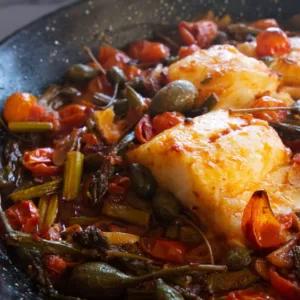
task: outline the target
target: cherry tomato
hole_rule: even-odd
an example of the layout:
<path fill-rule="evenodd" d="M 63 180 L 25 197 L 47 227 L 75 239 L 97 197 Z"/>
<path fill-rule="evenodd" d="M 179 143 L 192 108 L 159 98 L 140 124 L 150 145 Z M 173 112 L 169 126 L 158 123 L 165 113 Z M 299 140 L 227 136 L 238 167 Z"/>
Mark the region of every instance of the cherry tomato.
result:
<path fill-rule="evenodd" d="M 25 93 L 17 92 L 8 97 L 6 100 L 4 108 L 4 116 L 7 122 L 18 122 L 27 121 L 30 112 L 33 105 L 37 100 L 34 96 L 28 93 Z"/>
<path fill-rule="evenodd" d="M 187 247 L 184 243 L 180 242 L 161 239 L 149 238 L 142 238 L 140 244 L 143 251 L 149 255 L 161 260 L 171 261 L 173 262 L 182 263 L 184 260 L 185 253 L 187 252 Z"/>
<path fill-rule="evenodd" d="M 59 277 L 63 275 L 67 267 L 66 262 L 63 258 L 57 255 L 46 255 L 44 258 L 44 262 L 46 269 L 51 273 L 55 273 L 53 274 Z"/>
<path fill-rule="evenodd" d="M 108 82 L 106 77 L 105 75 L 101 75 L 91 80 L 88 86 L 87 91 L 91 96 L 95 93 L 103 93 L 108 95 L 112 95 L 113 93 L 113 88 L 109 82 Z"/>
<path fill-rule="evenodd" d="M 46 108 L 43 106 L 37 104 L 33 104 L 29 112 L 27 119 L 27 121 L 32 121 L 32 122 L 36 121 L 37 122 L 41 121 L 46 112 Z"/>
<path fill-rule="evenodd" d="M 54 176 L 59 174 L 61 170 L 59 167 L 53 165 L 52 160 L 52 156 L 54 152 L 54 149 L 50 148 L 39 148 L 30 152 L 26 152 L 24 155 L 24 166 L 28 169 L 36 176 Z"/>
<path fill-rule="evenodd" d="M 138 77 L 142 75 L 143 73 L 143 71 L 135 66 L 129 65 L 127 65 L 124 71 L 126 76 L 128 80 L 132 80 L 136 77 Z"/>
<path fill-rule="evenodd" d="M 111 179 L 111 182 L 108 187 L 108 192 L 113 195 L 123 195 L 125 192 L 130 186 L 131 185 L 130 178 L 125 176 L 117 175 Z"/>
<path fill-rule="evenodd" d="M 251 290 L 239 290 L 241 291 L 236 291 L 232 292 L 227 296 L 226 300 L 274 300 L 276 299 L 263 292 Z"/>
<path fill-rule="evenodd" d="M 279 25 L 275 19 L 262 19 L 260 20 L 259 20 L 250 24 L 250 26 L 256 28 L 264 30 L 271 27 L 278 28 L 279 28 Z"/>
<path fill-rule="evenodd" d="M 289 40 L 285 32 L 278 28 L 270 27 L 272 28 L 268 28 L 259 34 L 256 38 L 256 42 L 257 44 L 256 49 L 256 53 L 258 57 L 267 56 L 277 56 L 285 54 L 290 52 L 291 48 Z"/>
<path fill-rule="evenodd" d="M 242 219 L 242 229 L 245 236 L 248 241 L 255 247 L 259 249 L 270 248 L 278 247 L 285 242 L 285 237 L 280 222 L 276 218 L 273 213 L 271 209 L 267 193 L 264 191 L 258 191 L 253 194 L 244 211 Z"/>
<path fill-rule="evenodd" d="M 6 216 L 11 226 L 14 230 L 20 230 L 27 233 L 35 233 L 37 230 L 38 223 L 39 219 L 39 215 L 38 210 L 34 204 L 30 201 L 27 201 L 23 200 L 18 203 L 12 206 L 5 211 Z"/>
<path fill-rule="evenodd" d="M 275 268 L 276 267 L 271 267 L 269 272 L 271 285 L 272 285 L 275 290 L 285 298 L 293 300 L 298 299 L 300 299 L 300 288 L 298 283 L 296 282 L 292 282 L 280 276 L 277 272 Z"/>
<path fill-rule="evenodd" d="M 130 45 L 128 52 L 130 57 L 131 57 L 138 60 L 143 63 L 157 63 L 170 55 L 170 50 L 168 47 L 161 43 L 155 42 L 150 42 L 146 40 L 137 40 Z"/>
<path fill-rule="evenodd" d="M 57 228 L 48 226 L 45 226 L 39 230 L 39 232 L 38 236 L 43 239 L 51 240 L 55 241 L 59 241 L 61 237 L 60 232 Z"/>
<path fill-rule="evenodd" d="M 149 141 L 153 138 L 153 130 L 150 116 L 146 114 L 145 114 L 135 127 L 135 131 L 136 137 L 140 143 L 145 143 Z"/>
<path fill-rule="evenodd" d="M 177 112 L 165 112 L 165 113 L 155 116 L 152 121 L 153 133 L 156 135 L 162 132 L 179 124 L 184 122 L 185 118 L 181 113 Z"/>
<path fill-rule="evenodd" d="M 181 58 L 183 58 L 192 54 L 200 50 L 200 47 L 195 44 L 193 44 L 189 46 L 184 46 L 180 47 L 179 51 L 178 52 L 178 56 Z"/>
<path fill-rule="evenodd" d="M 105 46 L 101 46 L 100 48 L 99 61 L 105 69 L 107 69 L 113 66 L 116 66 L 123 70 L 126 66 L 126 65 L 130 60 L 130 58 L 123 52 L 114 48 Z"/>
<path fill-rule="evenodd" d="M 99 142 L 95 134 L 89 133 L 85 133 L 82 138 L 82 140 L 86 145 L 90 145 L 91 146 L 99 144 Z"/>
<path fill-rule="evenodd" d="M 178 27 L 180 35 L 185 44 L 188 45 L 197 44 L 199 47 L 204 48 L 208 47 L 213 41 L 217 36 L 217 30 L 218 30 L 217 26 L 214 22 L 206 20 L 202 20 L 194 23 L 184 22 L 185 21 L 180 22 Z"/>
<path fill-rule="evenodd" d="M 87 107 L 82 105 L 75 104 L 71 104 L 59 110 L 60 123 L 64 126 L 72 128 L 75 127 L 79 127 L 83 126 L 88 116 L 87 115 Z"/>
<path fill-rule="evenodd" d="M 265 120 L 269 122 L 278 122 L 278 123 L 282 122 L 286 119 L 287 111 L 281 110 L 279 111 L 275 111 L 257 112 L 253 113 L 253 116 L 260 119 Z M 285 107 L 286 103 L 282 100 L 273 98 L 274 97 L 267 96 L 263 96 L 255 101 L 253 108 L 270 107 Z"/>

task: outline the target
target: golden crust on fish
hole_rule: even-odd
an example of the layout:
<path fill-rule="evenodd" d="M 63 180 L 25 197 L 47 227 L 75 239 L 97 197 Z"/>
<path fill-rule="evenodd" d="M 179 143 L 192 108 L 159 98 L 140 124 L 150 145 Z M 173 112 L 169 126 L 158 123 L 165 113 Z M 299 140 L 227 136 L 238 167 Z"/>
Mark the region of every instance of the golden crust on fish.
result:
<path fill-rule="evenodd" d="M 266 122 L 251 118 L 251 116 L 237 117 L 230 117 L 227 112 L 219 110 L 199 117 L 195 118 L 191 124 L 182 124 L 165 131 L 146 144 L 140 146 L 128 154 L 130 161 L 139 163 L 150 169 L 159 184 L 176 195 L 185 207 L 193 210 L 203 222 L 217 234 L 224 235 L 227 239 L 236 241 L 241 244 L 245 243 L 241 228 L 241 220 L 244 209 L 253 192 L 264 187 L 269 192 L 271 201 L 276 211 L 288 212 L 299 204 L 294 201 L 295 194 L 300 201 L 300 191 L 288 183 L 287 179 L 288 167 L 290 159 L 290 151 L 286 149 L 278 135 Z M 270 177 L 273 172 L 279 174 Z"/>
<path fill-rule="evenodd" d="M 246 56 L 239 52 L 234 46 L 227 45 L 214 46 L 207 50 L 201 50 L 171 65 L 168 72 L 169 80 L 172 81 L 180 79 L 184 79 L 193 83 L 197 88 L 199 92 L 199 101 L 198 105 L 200 105 L 206 97 L 213 93 L 217 94 L 220 100 L 216 108 L 221 108 L 225 109 L 232 108 L 246 108 L 252 106 L 256 97 L 268 91 L 275 92 L 279 84 L 279 79 L 276 73 L 271 72 L 264 63 L 252 58 Z"/>

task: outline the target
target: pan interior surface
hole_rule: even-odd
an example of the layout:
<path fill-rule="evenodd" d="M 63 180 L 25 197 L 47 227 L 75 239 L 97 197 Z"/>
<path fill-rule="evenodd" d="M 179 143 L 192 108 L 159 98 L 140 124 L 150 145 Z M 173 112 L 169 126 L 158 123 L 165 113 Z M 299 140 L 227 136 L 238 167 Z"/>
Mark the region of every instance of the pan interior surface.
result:
<path fill-rule="evenodd" d="M 295 14 L 300 12 L 300 2 L 291 0 L 164 0 L 95 0 L 79 2 L 55 13 L 45 17 L 30 25 L 3 41 L 0 47 L 0 109 L 2 109 L 6 97 L 16 91 L 24 91 L 38 95 L 50 84 L 59 80 L 68 66 L 74 63 L 87 61 L 87 57 L 83 54 L 82 46 L 87 45 L 96 51 L 99 46 L 104 35 L 108 36 L 116 48 L 122 48 L 130 42 L 138 39 L 151 38 L 154 31 L 165 31 L 176 26 L 180 20 L 190 20 L 202 12 L 213 10 L 218 17 L 229 13 L 234 20 L 255 19 L 273 17 L 282 20 L 286 20 Z M 0 237 L 0 299 L 23 299 L 30 300 L 45 299 L 30 282 L 26 274 L 15 267 L 11 262 L 4 244 Z M 5 142 L 0 132 L 1 145 Z"/>

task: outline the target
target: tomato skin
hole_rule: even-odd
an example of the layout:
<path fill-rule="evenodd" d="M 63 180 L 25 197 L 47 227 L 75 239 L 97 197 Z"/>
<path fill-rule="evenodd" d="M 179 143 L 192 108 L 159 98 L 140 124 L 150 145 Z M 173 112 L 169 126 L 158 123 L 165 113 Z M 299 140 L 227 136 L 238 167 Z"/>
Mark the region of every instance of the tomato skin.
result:
<path fill-rule="evenodd" d="M 20 230 L 27 233 L 36 233 L 39 220 L 39 215 L 38 210 L 34 204 L 30 201 L 27 201 L 23 200 L 18 203 L 12 206 L 5 211 L 6 216 L 11 226 L 14 230 Z"/>
<path fill-rule="evenodd" d="M 54 149 L 50 148 L 39 148 L 30 152 L 25 152 L 24 157 L 24 166 L 28 169 L 36 176 L 55 176 L 59 174 L 61 170 L 62 169 L 58 167 L 53 165 L 52 160 L 52 156 L 54 152 Z"/>
<path fill-rule="evenodd" d="M 113 88 L 109 82 L 108 82 L 106 77 L 105 75 L 101 75 L 91 80 L 88 86 L 87 91 L 87 92 L 91 94 L 91 97 L 94 93 L 98 93 L 100 92 L 108 95 L 112 95 L 113 93 Z"/>
<path fill-rule="evenodd" d="M 32 107 L 33 105 L 37 100 L 34 96 L 28 93 L 25 93 L 17 92 L 8 97 L 6 100 L 4 108 L 4 116 L 7 122 L 18 122 L 27 121 L 29 115 Z"/>
<path fill-rule="evenodd" d="M 264 30 L 271 27 L 275 28 L 279 28 L 279 26 L 278 22 L 274 19 L 268 18 L 270 19 L 264 19 L 258 20 L 250 24 L 250 26 L 255 28 Z"/>
<path fill-rule="evenodd" d="M 46 255 L 44 258 L 44 262 L 45 266 L 49 272 L 59 277 L 63 275 L 67 267 L 66 262 L 63 258 L 57 255 Z"/>
<path fill-rule="evenodd" d="M 80 127 L 84 125 L 86 120 L 88 116 L 87 111 L 87 107 L 82 105 L 75 104 L 71 104 L 59 110 L 60 123 L 64 126 L 70 128 L 76 127 Z"/>
<path fill-rule="evenodd" d="M 153 138 L 154 134 L 153 135 L 153 130 L 150 116 L 146 114 L 145 114 L 135 127 L 135 131 L 136 137 L 141 144 L 145 143 L 149 141 Z"/>
<path fill-rule="evenodd" d="M 195 44 L 191 44 L 193 45 L 185 46 L 180 47 L 180 48 L 178 52 L 178 56 L 181 58 L 183 58 L 192 54 L 200 50 L 201 48 Z"/>
<path fill-rule="evenodd" d="M 180 242 L 161 239 L 149 238 L 142 238 L 140 244 L 143 251 L 151 256 L 152 256 L 158 259 L 180 263 L 184 262 L 184 258 L 185 254 L 187 251 L 187 247 L 184 243 Z"/>
<path fill-rule="evenodd" d="M 263 292 L 251 290 L 239 290 L 241 291 L 236 291 L 232 292 L 227 296 L 226 300 L 274 300 L 276 299 Z"/>
<path fill-rule="evenodd" d="M 180 35 L 185 44 L 188 45 L 197 44 L 199 47 L 204 48 L 208 47 L 213 41 L 217 36 L 217 32 L 218 28 L 216 24 L 214 22 L 207 20 L 203 20 L 193 23 L 191 23 L 183 21 L 179 23 L 178 27 Z"/>
<path fill-rule="evenodd" d="M 156 135 L 179 124 L 184 122 L 185 116 L 178 112 L 165 112 L 165 113 L 155 116 L 152 121 L 152 125 L 154 134 Z"/>
<path fill-rule="evenodd" d="M 91 133 L 85 133 L 82 138 L 82 141 L 87 145 L 91 146 L 99 144 L 99 142 L 95 134 Z"/>
<path fill-rule="evenodd" d="M 253 113 L 253 116 L 260 119 L 265 120 L 269 122 L 274 122 L 278 123 L 282 122 L 286 119 L 287 111 L 282 110 L 280 111 L 257 112 Z M 255 101 L 253 108 L 268 107 L 285 107 L 286 103 L 282 100 L 273 98 L 274 97 L 267 96 L 263 96 Z"/>
<path fill-rule="evenodd" d="M 276 218 L 272 212 L 267 194 L 265 191 L 256 191 L 253 195 L 245 208 L 242 219 L 242 230 L 246 238 L 255 248 L 260 249 L 265 249 L 274 248 L 279 246 L 285 242 L 285 237 L 280 222 Z"/>
<path fill-rule="evenodd" d="M 155 42 L 150 42 L 146 40 L 137 40 L 130 45 L 128 50 L 129 56 L 133 58 L 138 60 L 143 63 L 157 63 L 170 55 L 170 50 L 168 47 L 161 43 Z"/>
<path fill-rule="evenodd" d="M 271 267 L 269 272 L 271 285 L 272 285 L 275 290 L 286 299 L 294 300 L 296 299 L 300 299 L 300 287 L 292 282 L 280 276 L 276 270 L 275 267 Z"/>
<path fill-rule="evenodd" d="M 37 104 L 33 104 L 29 112 L 29 114 L 27 118 L 27 121 L 37 122 L 41 121 L 46 112 L 46 108 L 42 106 Z"/>
<path fill-rule="evenodd" d="M 290 52 L 291 48 L 289 40 L 285 32 L 278 28 L 270 27 L 265 30 L 259 34 L 256 38 L 256 42 L 257 44 L 256 49 L 256 53 L 258 57 L 267 56 L 277 56 L 285 54 Z"/>

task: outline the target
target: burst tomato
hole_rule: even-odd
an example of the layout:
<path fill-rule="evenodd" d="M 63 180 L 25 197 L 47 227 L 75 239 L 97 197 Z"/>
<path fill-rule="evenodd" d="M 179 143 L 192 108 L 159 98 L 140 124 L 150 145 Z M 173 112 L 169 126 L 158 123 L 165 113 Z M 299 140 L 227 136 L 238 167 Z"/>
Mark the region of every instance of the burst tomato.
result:
<path fill-rule="evenodd" d="M 227 296 L 226 300 L 276 300 L 273 297 L 263 292 L 251 290 L 239 290 L 241 291 L 236 291 L 232 292 Z"/>
<path fill-rule="evenodd" d="M 269 122 L 277 122 L 279 123 L 284 121 L 286 117 L 288 111 L 282 110 L 279 111 L 273 111 L 257 112 L 253 113 L 253 116 L 260 119 L 265 120 Z M 253 108 L 272 107 L 285 107 L 286 105 L 284 101 L 279 99 L 276 99 L 272 97 L 268 96 L 263 96 L 255 101 Z"/>
<path fill-rule="evenodd" d="M 193 44 L 189 46 L 184 46 L 180 47 L 179 51 L 178 52 L 178 56 L 181 58 L 183 58 L 192 54 L 200 50 L 200 47 L 195 44 Z"/>
<path fill-rule="evenodd" d="M 52 156 L 54 152 L 54 149 L 50 148 L 39 148 L 30 152 L 25 152 L 24 157 L 24 166 L 28 169 L 36 176 L 54 176 L 59 174 L 60 172 L 60 168 L 56 166 L 53 165 L 52 160 Z"/>
<path fill-rule="evenodd" d="M 155 116 L 152 121 L 153 133 L 156 135 L 162 132 L 179 124 L 184 122 L 185 116 L 178 112 L 165 112 L 165 113 Z"/>
<path fill-rule="evenodd" d="M 185 22 L 183 21 L 179 23 L 179 27 L 178 27 L 180 35 L 185 44 L 188 45 L 196 44 L 202 48 L 205 48 L 209 46 L 217 36 L 217 30 L 218 30 L 217 26 L 214 22 L 207 20 L 203 20 L 193 23 Z"/>
<path fill-rule="evenodd" d="M 38 223 L 39 219 L 39 215 L 38 210 L 34 204 L 30 201 L 27 201 L 23 200 L 18 203 L 12 206 L 5 211 L 6 216 L 11 226 L 14 230 L 20 230 L 27 233 L 35 233 L 37 230 Z"/>
<path fill-rule="evenodd" d="M 173 262 L 182 263 L 184 260 L 185 253 L 187 252 L 187 247 L 184 243 L 180 242 L 160 239 L 150 238 L 142 238 L 140 244 L 143 251 L 151 256 L 161 260 L 171 261 Z"/>
<path fill-rule="evenodd" d="M 87 107 L 82 105 L 75 104 L 71 104 L 59 110 L 60 124 L 64 126 L 70 128 L 83 126 L 88 116 L 87 111 Z"/>
<path fill-rule="evenodd" d="M 273 213 L 271 209 L 267 193 L 264 191 L 258 191 L 253 194 L 244 211 L 242 219 L 242 229 L 245 236 L 248 241 L 256 248 L 260 249 L 277 247 L 285 242 L 285 237 L 280 222 L 276 218 Z"/>
<path fill-rule="evenodd" d="M 279 28 L 279 25 L 275 19 L 263 19 L 259 20 L 250 24 L 252 27 L 264 30 L 271 27 L 275 28 Z"/>
<path fill-rule="evenodd" d="M 138 40 L 136 41 L 130 45 L 128 52 L 130 57 L 131 57 L 140 61 L 140 62 L 147 63 L 157 63 L 170 55 L 170 50 L 168 47 L 161 43 L 154 42 L 150 42 L 146 40 Z"/>
<path fill-rule="evenodd" d="M 270 27 L 272 28 L 268 28 L 259 34 L 256 38 L 256 42 L 257 44 L 256 49 L 256 53 L 258 57 L 267 56 L 277 56 L 285 54 L 290 52 L 291 48 L 289 40 L 285 32 L 278 28 Z"/>
<path fill-rule="evenodd" d="M 135 131 L 136 137 L 140 143 L 145 143 L 149 141 L 153 138 L 153 130 L 150 116 L 146 114 L 145 114 L 135 127 Z"/>

